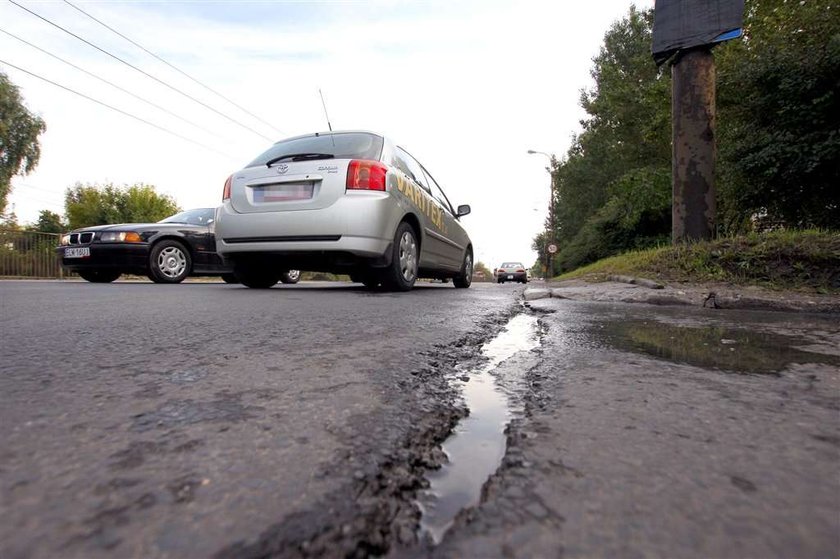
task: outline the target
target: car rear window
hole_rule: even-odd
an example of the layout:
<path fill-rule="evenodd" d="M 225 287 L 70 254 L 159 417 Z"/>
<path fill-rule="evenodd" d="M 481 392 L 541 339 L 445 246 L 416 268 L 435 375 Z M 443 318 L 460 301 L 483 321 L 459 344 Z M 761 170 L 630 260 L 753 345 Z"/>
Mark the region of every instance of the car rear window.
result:
<path fill-rule="evenodd" d="M 521 263 L 515 262 L 505 262 L 499 267 L 504 268 L 522 268 L 524 267 Z"/>
<path fill-rule="evenodd" d="M 264 165 L 269 161 L 285 155 L 320 153 L 333 155 L 337 159 L 357 159 L 380 160 L 383 144 L 383 139 L 377 135 L 366 133 L 328 133 L 319 135 L 296 138 L 282 141 L 275 144 L 245 167 L 254 167 Z"/>

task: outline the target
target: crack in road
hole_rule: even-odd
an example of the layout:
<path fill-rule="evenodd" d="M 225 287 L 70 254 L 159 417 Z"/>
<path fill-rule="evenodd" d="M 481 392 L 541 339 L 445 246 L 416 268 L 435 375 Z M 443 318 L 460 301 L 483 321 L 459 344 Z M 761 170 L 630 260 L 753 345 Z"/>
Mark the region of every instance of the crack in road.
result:
<path fill-rule="evenodd" d="M 524 311 L 521 305 L 513 304 L 506 310 L 480 322 L 472 332 L 449 344 L 438 344 L 432 350 L 422 353 L 426 359 L 426 365 L 410 372 L 400 384 L 403 392 L 414 395 L 420 413 L 413 422 L 414 428 L 391 450 L 383 453 L 374 471 L 356 470 L 354 480 L 311 509 L 291 516 L 265 530 L 256 541 L 234 543 L 215 554 L 215 559 L 266 559 L 274 557 L 309 557 L 320 556 L 363 557 L 384 555 L 416 547 L 420 541 L 418 534 L 421 512 L 416 502 L 419 493 L 430 486 L 425 474 L 441 467 L 448 459 L 440 447 L 467 413 L 459 390 L 451 381 L 453 375 L 463 376 L 463 371 L 487 362 L 488 356 L 482 354 L 482 348 L 499 334 L 512 319 Z M 355 453 L 365 455 L 365 449 L 355 449 Z"/>

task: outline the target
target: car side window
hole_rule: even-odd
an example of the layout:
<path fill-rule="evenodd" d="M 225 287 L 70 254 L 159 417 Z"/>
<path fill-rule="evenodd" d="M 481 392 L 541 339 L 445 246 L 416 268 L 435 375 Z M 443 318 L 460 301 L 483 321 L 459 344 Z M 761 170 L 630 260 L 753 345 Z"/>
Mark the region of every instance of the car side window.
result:
<path fill-rule="evenodd" d="M 405 174 L 410 178 L 414 179 L 414 177 L 406 162 L 403 158 L 398 148 L 393 150 L 390 163 L 393 166 L 397 168 Z"/>
<path fill-rule="evenodd" d="M 421 186 L 427 191 L 430 191 L 430 189 L 425 176 L 421 165 L 409 154 L 400 148 L 395 149 L 407 165 L 410 171 L 409 176 L 411 177 Z"/>
<path fill-rule="evenodd" d="M 431 188 L 431 192 L 433 196 L 448 212 L 454 216 L 455 213 L 447 197 L 430 173 L 423 168 L 428 179 Z"/>

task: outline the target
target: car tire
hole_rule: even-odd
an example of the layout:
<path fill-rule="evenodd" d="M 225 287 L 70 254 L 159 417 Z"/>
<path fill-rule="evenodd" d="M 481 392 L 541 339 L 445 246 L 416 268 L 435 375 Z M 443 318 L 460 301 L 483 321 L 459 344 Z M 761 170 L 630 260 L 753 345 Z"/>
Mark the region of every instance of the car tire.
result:
<path fill-rule="evenodd" d="M 110 283 L 116 280 L 122 275 L 120 271 L 116 270 L 102 269 L 93 269 L 89 270 L 80 270 L 78 273 L 80 277 L 89 282 L 94 283 Z"/>
<path fill-rule="evenodd" d="M 280 279 L 280 274 L 272 270 L 267 270 L 252 266 L 237 266 L 234 272 L 238 281 L 247 287 L 255 289 L 268 289 L 275 285 Z"/>
<path fill-rule="evenodd" d="M 412 226 L 406 222 L 401 222 L 396 230 L 392 247 L 392 253 L 391 264 L 383 270 L 381 278 L 382 287 L 390 291 L 408 291 L 412 289 L 417 278 L 419 262 L 419 244 L 417 240 L 417 235 Z"/>
<path fill-rule="evenodd" d="M 153 245 L 149 257 L 149 277 L 156 283 L 167 283 L 172 284 L 181 282 L 189 276 L 192 270 L 192 264 L 190 252 L 181 242 L 170 239 L 165 239 Z"/>
<path fill-rule="evenodd" d="M 473 256 L 471 250 L 467 250 L 465 254 L 460 273 L 453 278 L 453 283 L 456 288 L 469 288 L 471 285 L 473 269 Z"/>
<path fill-rule="evenodd" d="M 239 282 L 235 274 L 231 273 L 221 274 L 221 278 L 225 283 L 230 284 L 238 284 Z"/>
<path fill-rule="evenodd" d="M 298 270 L 290 270 L 285 272 L 281 273 L 280 277 L 280 281 L 284 284 L 297 284 L 300 280 L 301 272 Z"/>

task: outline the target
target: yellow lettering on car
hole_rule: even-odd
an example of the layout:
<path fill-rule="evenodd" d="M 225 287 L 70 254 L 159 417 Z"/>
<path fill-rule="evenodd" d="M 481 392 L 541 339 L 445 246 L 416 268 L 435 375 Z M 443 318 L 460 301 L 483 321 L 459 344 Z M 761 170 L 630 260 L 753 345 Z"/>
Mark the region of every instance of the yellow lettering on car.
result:
<path fill-rule="evenodd" d="M 432 199 L 430 195 L 421 187 L 399 173 L 394 173 L 390 176 L 394 178 L 390 182 L 391 187 L 396 186 L 397 191 L 403 195 L 423 214 L 428 217 L 438 230 L 445 234 L 446 230 L 443 211 Z"/>

